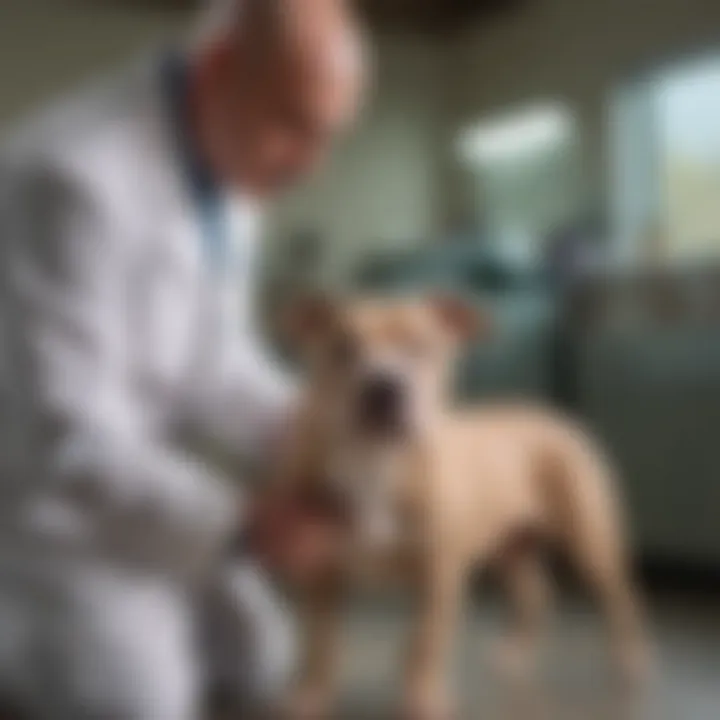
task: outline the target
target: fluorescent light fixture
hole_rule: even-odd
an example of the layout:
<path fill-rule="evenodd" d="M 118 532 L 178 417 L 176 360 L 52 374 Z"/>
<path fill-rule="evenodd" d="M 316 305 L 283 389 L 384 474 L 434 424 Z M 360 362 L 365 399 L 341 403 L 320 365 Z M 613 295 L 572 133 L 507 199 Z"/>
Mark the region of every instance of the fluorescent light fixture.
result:
<path fill-rule="evenodd" d="M 572 132 L 572 119 L 565 108 L 555 105 L 534 106 L 526 110 L 475 125 L 464 131 L 459 138 L 459 151 L 464 160 L 473 164 L 488 164 L 508 162 L 542 152 L 567 140 Z"/>

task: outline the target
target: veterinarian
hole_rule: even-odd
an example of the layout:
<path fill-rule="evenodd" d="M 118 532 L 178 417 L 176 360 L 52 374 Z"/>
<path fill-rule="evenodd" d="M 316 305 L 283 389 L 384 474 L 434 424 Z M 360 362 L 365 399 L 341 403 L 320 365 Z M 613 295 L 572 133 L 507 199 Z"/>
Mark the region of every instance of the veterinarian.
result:
<path fill-rule="evenodd" d="M 358 31 L 343 0 L 237 0 L 225 4 L 202 34 L 183 50 L 164 52 L 110 82 L 63 101 L 5 140 L 0 158 L 0 614 L 0 696 L 33 720 L 199 720 L 207 688 L 219 688 L 245 707 L 272 699 L 286 678 L 293 652 L 288 621 L 265 581 L 265 571 L 293 572 L 322 566 L 330 549 L 320 529 L 296 518 L 297 533 L 274 530 L 272 511 L 262 536 L 270 539 L 259 559 L 232 552 L 244 521 L 236 488 L 186 449 L 180 438 L 207 438 L 238 453 L 246 461 L 267 469 L 281 451 L 283 432 L 292 411 L 292 389 L 259 350 L 251 328 L 257 228 L 264 204 L 313 170 L 355 115 L 361 94 L 363 62 Z"/>

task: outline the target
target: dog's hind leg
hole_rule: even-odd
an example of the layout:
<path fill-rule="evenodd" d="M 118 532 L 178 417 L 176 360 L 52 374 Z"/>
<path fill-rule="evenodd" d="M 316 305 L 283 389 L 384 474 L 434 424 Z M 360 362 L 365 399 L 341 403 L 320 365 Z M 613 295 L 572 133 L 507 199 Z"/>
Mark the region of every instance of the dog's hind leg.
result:
<path fill-rule="evenodd" d="M 612 650 L 619 669 L 626 680 L 634 682 L 642 679 L 647 669 L 648 655 L 641 601 L 634 582 L 630 554 L 625 538 L 620 505 L 616 497 L 609 469 L 594 454 L 588 453 L 581 456 L 575 464 L 566 484 L 567 494 L 565 498 L 566 518 L 564 539 L 570 559 L 597 598 L 606 617 Z"/>
<path fill-rule="evenodd" d="M 606 617 L 611 647 L 618 669 L 626 680 L 633 683 L 643 679 L 647 666 L 647 650 L 640 601 L 632 579 L 628 561 L 624 554 L 612 547 L 613 543 L 592 542 L 587 539 L 575 546 L 572 550 L 576 562 L 584 578 L 588 580 Z"/>

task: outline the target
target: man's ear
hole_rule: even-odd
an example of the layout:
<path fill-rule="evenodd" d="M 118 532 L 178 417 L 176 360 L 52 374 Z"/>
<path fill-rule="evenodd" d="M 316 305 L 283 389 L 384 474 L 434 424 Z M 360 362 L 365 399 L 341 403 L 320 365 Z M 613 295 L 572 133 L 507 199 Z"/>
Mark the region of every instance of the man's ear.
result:
<path fill-rule="evenodd" d="M 335 304 L 329 296 L 321 293 L 308 293 L 299 296 L 289 304 L 282 316 L 281 325 L 281 334 L 285 341 L 293 348 L 297 348 L 315 340 L 327 331 L 332 325 L 335 315 Z"/>
<path fill-rule="evenodd" d="M 445 295 L 435 295 L 430 300 L 430 306 L 443 326 L 450 334 L 461 342 L 465 342 L 486 337 L 492 333 L 492 323 L 490 315 L 486 311 L 475 306 L 467 300 L 451 294 Z"/>

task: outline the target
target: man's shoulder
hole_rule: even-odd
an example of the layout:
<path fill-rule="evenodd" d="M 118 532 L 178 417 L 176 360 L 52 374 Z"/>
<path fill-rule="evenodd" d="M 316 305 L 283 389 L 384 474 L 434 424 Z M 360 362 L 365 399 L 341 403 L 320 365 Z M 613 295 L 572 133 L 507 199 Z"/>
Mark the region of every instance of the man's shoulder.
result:
<path fill-rule="evenodd" d="M 0 174 L 9 182 L 37 173 L 65 176 L 93 188 L 95 192 L 126 192 L 136 186 L 132 175 L 138 171 L 138 165 L 152 162 L 152 153 L 148 152 L 149 146 L 157 145 L 157 135 L 161 118 L 161 97 L 157 86 L 154 60 L 144 60 L 66 96 L 21 122 L 18 127 L 3 138 L 0 147 Z"/>

